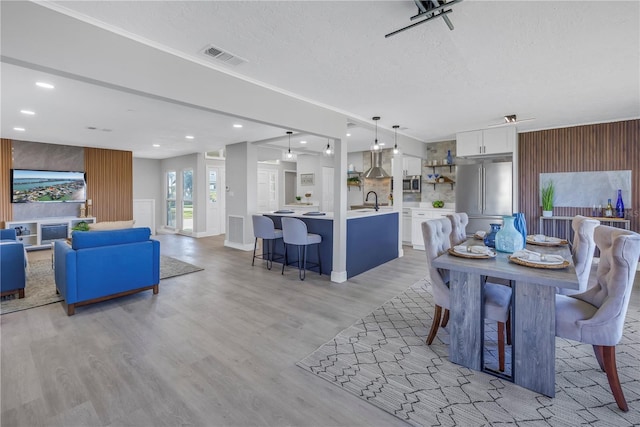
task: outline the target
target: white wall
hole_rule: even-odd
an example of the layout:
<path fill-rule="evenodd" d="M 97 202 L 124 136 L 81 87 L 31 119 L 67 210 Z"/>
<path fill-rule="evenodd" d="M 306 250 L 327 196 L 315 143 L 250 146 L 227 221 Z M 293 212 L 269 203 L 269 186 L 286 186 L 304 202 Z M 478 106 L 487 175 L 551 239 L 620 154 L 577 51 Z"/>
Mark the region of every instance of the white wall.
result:
<path fill-rule="evenodd" d="M 253 234 L 251 217 L 257 210 L 257 148 L 247 142 L 227 145 L 226 150 L 226 165 L 225 170 L 226 184 L 228 188 L 226 195 L 227 238 L 224 242 L 226 246 L 249 250 L 253 247 Z M 241 242 L 229 242 L 229 219 L 231 215 L 244 218 L 244 228 Z"/>
<path fill-rule="evenodd" d="M 308 192 L 312 194 L 310 201 L 320 203 L 322 198 L 322 166 L 334 168 L 334 158 L 325 156 L 300 154 L 297 158 L 297 169 L 298 177 L 297 181 L 298 191 L 298 196 L 302 196 L 302 201 L 306 201 L 304 194 Z M 314 185 L 301 185 L 301 181 L 300 178 L 302 174 L 308 174 L 310 173 L 314 174 Z M 321 205 L 320 209 L 323 209 Z"/>
<path fill-rule="evenodd" d="M 155 219 L 156 227 L 162 226 L 163 222 L 164 198 L 164 177 L 161 171 L 161 160 L 149 159 L 133 158 L 133 199 L 151 199 L 155 200 L 155 208 L 156 206 Z"/>

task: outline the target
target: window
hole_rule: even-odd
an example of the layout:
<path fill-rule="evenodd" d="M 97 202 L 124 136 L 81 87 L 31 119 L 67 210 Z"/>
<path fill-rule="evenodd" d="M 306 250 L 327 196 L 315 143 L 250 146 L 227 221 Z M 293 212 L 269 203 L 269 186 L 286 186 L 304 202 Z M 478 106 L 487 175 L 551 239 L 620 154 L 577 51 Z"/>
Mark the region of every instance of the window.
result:
<path fill-rule="evenodd" d="M 177 192 L 176 183 L 176 171 L 168 171 L 166 175 L 167 178 L 166 183 L 166 187 L 167 191 L 166 196 L 167 212 L 167 219 L 166 226 L 174 228 L 176 227 L 176 190 Z"/>
<path fill-rule="evenodd" d="M 182 227 L 181 227 L 183 231 L 193 231 L 193 172 L 191 169 L 183 170 L 183 180 L 182 215 Z"/>

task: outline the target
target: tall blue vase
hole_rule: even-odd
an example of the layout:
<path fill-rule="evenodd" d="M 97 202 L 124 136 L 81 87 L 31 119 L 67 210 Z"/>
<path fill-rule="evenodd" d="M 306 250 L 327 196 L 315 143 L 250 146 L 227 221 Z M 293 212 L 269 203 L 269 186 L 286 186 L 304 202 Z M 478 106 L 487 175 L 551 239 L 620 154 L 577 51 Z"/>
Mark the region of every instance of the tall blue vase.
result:
<path fill-rule="evenodd" d="M 524 217 L 524 213 L 514 213 L 513 215 L 515 219 L 514 222 L 514 227 L 522 234 L 523 238 L 524 246 L 526 246 L 527 229 L 525 215 Z"/>

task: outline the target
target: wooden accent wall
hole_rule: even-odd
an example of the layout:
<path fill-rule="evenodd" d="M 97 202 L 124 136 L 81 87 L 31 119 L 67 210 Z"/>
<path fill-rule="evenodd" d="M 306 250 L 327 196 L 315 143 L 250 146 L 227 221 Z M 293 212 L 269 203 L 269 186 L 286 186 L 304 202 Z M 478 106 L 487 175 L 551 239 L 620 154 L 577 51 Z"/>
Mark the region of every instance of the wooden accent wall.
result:
<path fill-rule="evenodd" d="M 529 233 L 537 233 L 541 209 L 539 201 L 539 173 L 632 170 L 631 197 L 632 206 L 625 200 L 626 218 L 631 220 L 630 229 L 640 233 L 640 120 L 625 121 L 530 132 L 519 134 L 519 202 L 520 210 L 525 213 Z M 591 215 L 591 208 L 554 207 L 554 215 L 558 216 Z M 614 195 L 609 196 L 614 199 Z"/>
<path fill-rule="evenodd" d="M 99 221 L 133 220 L 133 161 L 132 152 L 91 148 L 85 148 L 85 169 L 87 178 L 87 199 L 92 199 L 92 215 Z"/>
<path fill-rule="evenodd" d="M 5 221 L 11 221 L 13 217 L 12 205 L 10 201 L 10 170 L 12 167 L 12 141 L 8 139 L 0 139 L 0 228 L 5 228 Z"/>

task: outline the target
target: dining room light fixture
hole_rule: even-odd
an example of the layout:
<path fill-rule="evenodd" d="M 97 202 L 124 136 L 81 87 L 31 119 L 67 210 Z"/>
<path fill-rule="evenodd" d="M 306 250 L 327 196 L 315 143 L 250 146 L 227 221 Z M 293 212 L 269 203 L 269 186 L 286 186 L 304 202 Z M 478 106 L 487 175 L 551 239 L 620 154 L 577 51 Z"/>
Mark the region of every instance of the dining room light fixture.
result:
<path fill-rule="evenodd" d="M 510 115 L 508 115 L 504 116 L 505 122 L 506 123 L 515 123 L 517 120 L 517 116 L 514 114 Z"/>
<path fill-rule="evenodd" d="M 378 142 L 378 135 L 377 137 L 378 131 L 378 126 L 377 124 L 380 119 L 380 117 L 378 116 L 376 116 L 371 119 L 375 121 L 375 138 L 373 147 L 372 147 L 374 151 L 379 151 L 380 149 L 380 145 Z"/>
<path fill-rule="evenodd" d="M 292 131 L 288 131 L 286 132 L 289 138 L 288 147 L 287 158 L 291 159 L 293 156 L 293 154 L 291 152 L 291 136 L 293 132 Z"/>
<path fill-rule="evenodd" d="M 394 133 L 394 143 L 393 154 L 399 154 L 399 151 L 397 141 L 397 130 L 399 127 L 399 125 L 393 125 Z"/>

